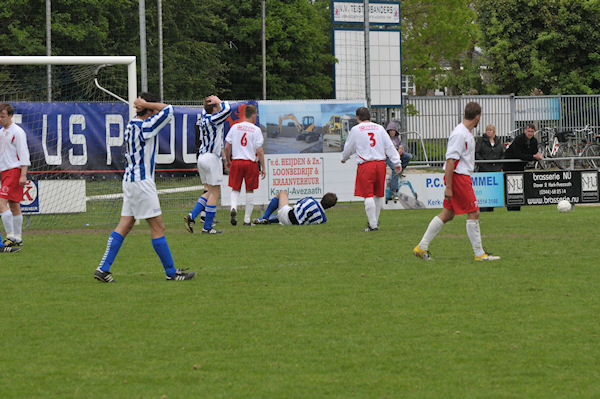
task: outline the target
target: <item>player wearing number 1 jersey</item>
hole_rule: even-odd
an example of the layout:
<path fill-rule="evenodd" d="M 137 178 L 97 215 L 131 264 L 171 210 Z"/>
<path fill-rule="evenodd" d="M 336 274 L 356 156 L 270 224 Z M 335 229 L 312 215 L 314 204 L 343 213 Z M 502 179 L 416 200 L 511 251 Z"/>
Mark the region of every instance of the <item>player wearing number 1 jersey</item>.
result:
<path fill-rule="evenodd" d="M 261 129 L 255 125 L 257 117 L 257 107 L 251 104 L 245 105 L 244 116 L 244 121 L 236 124 L 230 129 L 226 138 L 225 154 L 227 166 L 230 170 L 229 175 L 229 185 L 232 189 L 231 198 L 231 208 L 230 213 L 232 226 L 237 224 L 237 205 L 243 180 L 245 182 L 246 196 L 246 202 L 244 220 L 244 225 L 251 225 L 251 215 L 254 207 L 253 196 L 254 190 L 258 188 L 259 182 L 259 173 L 264 180 L 265 176 L 264 152 L 262 146 L 264 140 Z M 260 172 L 256 162 L 257 158 L 260 164 Z"/>
<path fill-rule="evenodd" d="M 359 124 L 352 128 L 347 138 L 342 155 L 342 164 L 352 155 L 356 153 L 358 165 L 355 184 L 355 196 L 363 197 L 368 221 L 368 225 L 365 232 L 378 230 L 380 212 L 383 205 L 385 193 L 386 163 L 386 156 L 393 163 L 396 173 L 400 174 L 402 168 L 399 154 L 385 129 L 381 126 L 370 121 L 370 111 L 365 107 L 361 107 L 356 110 L 356 114 Z"/>
<path fill-rule="evenodd" d="M 471 175 L 474 171 L 475 159 L 475 143 L 472 131 L 478 125 L 481 115 L 481 106 L 475 102 L 469 102 L 465 108 L 463 121 L 453 129 L 449 137 L 446 155 L 445 172 L 444 179 L 445 185 L 443 209 L 439 214 L 432 219 L 420 242 L 413 250 L 414 255 L 425 260 L 431 259 L 428 249 L 430 243 L 439 232 L 445 223 L 453 219 L 455 215 L 467 214 L 466 229 L 468 237 L 472 245 L 476 261 L 486 261 L 497 260 L 501 258 L 486 253 L 482 246 L 479 222 L 479 209 L 472 185 Z"/>

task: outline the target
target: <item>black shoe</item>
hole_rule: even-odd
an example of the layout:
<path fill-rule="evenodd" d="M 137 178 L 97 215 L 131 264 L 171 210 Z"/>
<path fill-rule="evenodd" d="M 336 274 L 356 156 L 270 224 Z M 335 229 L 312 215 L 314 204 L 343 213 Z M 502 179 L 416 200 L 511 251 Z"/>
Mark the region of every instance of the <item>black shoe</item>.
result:
<path fill-rule="evenodd" d="M 244 222 L 243 225 L 246 226 L 252 226 L 252 223 L 250 223 Z"/>
<path fill-rule="evenodd" d="M 221 234 L 224 232 L 221 230 L 217 230 L 213 228 L 209 229 L 211 230 L 202 229 L 202 234 Z"/>
<path fill-rule="evenodd" d="M 115 282 L 110 272 L 105 272 L 97 268 L 94 273 L 94 278 L 102 282 L 106 283 L 110 283 Z"/>
<path fill-rule="evenodd" d="M 12 253 L 17 252 L 21 250 L 21 248 L 17 246 L 2 246 L 4 247 L 0 247 L 0 253 Z"/>
<path fill-rule="evenodd" d="M 194 272 L 187 272 L 183 271 L 188 269 L 177 269 L 176 273 L 174 275 L 170 276 L 166 276 L 166 280 L 169 281 L 174 281 L 189 280 L 193 279 L 196 273 Z"/>
<path fill-rule="evenodd" d="M 189 214 L 184 217 L 186 230 L 191 233 L 195 232 L 194 231 L 193 229 L 195 222 Z"/>
<path fill-rule="evenodd" d="M 377 231 L 379 230 L 378 227 L 374 228 L 371 228 L 370 225 L 366 225 L 368 226 L 363 230 L 364 232 Z"/>
<path fill-rule="evenodd" d="M 8 238 L 5 238 L 2 243 L 7 247 L 16 247 L 21 246 L 23 245 L 22 241 L 20 241 L 18 242 Z"/>
<path fill-rule="evenodd" d="M 253 223 L 256 225 L 264 225 L 269 224 L 269 220 L 267 219 L 260 218 L 258 219 L 254 219 Z"/>
<path fill-rule="evenodd" d="M 232 208 L 230 212 L 230 221 L 233 226 L 237 225 L 237 212 L 235 208 Z"/>

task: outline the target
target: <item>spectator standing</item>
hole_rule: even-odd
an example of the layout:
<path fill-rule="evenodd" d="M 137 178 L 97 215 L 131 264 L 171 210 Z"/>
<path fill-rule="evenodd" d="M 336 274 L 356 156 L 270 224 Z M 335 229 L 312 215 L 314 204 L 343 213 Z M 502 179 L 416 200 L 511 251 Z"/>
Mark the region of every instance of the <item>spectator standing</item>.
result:
<path fill-rule="evenodd" d="M 477 140 L 475 154 L 476 160 L 501 160 L 504 156 L 504 145 L 496 136 L 496 130 L 495 125 L 486 125 L 485 134 Z M 502 170 L 502 163 L 485 163 L 477 163 L 476 168 L 477 172 L 498 172 Z M 481 207 L 480 212 L 489 212 L 495 209 L 492 207 Z"/>

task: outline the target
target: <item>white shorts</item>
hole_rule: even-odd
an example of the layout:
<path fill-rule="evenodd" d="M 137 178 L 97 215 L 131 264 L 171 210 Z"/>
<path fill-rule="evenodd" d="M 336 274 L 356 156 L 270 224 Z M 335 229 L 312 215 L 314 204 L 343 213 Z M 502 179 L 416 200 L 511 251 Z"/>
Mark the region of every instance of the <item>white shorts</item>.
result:
<path fill-rule="evenodd" d="M 289 212 L 294 208 L 288 204 L 286 204 L 281 207 L 278 211 L 278 219 L 280 224 L 283 225 L 292 225 L 292 224 L 289 218 Z"/>
<path fill-rule="evenodd" d="M 132 182 L 122 181 L 123 195 L 123 202 L 121 216 L 133 216 L 136 220 L 147 219 L 161 215 L 161 210 L 155 183 L 152 179 L 146 179 L 141 181 Z"/>
<path fill-rule="evenodd" d="M 204 154 L 199 154 L 197 164 L 199 174 L 202 181 L 205 184 L 216 186 L 222 185 L 223 179 L 223 167 L 221 159 L 213 153 L 208 153 Z"/>

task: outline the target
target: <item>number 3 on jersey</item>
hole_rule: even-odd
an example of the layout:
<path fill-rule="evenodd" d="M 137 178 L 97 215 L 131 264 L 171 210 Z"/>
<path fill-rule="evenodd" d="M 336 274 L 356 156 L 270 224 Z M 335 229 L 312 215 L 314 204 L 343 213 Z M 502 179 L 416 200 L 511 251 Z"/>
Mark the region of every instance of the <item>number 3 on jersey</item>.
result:
<path fill-rule="evenodd" d="M 247 144 L 247 140 L 246 133 L 244 133 L 242 137 L 240 142 L 242 146 L 246 146 Z"/>
<path fill-rule="evenodd" d="M 373 147 L 376 145 L 376 141 L 374 137 L 375 135 L 374 133 L 370 132 L 368 134 L 370 142 L 370 146 Z"/>

